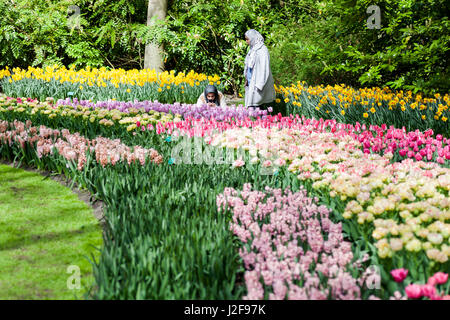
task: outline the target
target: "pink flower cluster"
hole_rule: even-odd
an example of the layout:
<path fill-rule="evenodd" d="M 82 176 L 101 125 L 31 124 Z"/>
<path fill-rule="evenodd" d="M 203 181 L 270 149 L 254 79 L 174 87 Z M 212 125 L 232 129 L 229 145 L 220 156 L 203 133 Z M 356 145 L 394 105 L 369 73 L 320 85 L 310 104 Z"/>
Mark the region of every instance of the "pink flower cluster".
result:
<path fill-rule="evenodd" d="M 164 133 L 194 136 L 208 137 L 232 129 L 261 127 L 269 130 L 286 128 L 296 130 L 306 130 L 310 133 L 317 133 L 330 132 L 339 136 L 348 135 L 360 143 L 361 150 L 365 153 L 377 153 L 381 155 L 390 155 L 398 152 L 401 158 L 410 158 L 418 161 L 422 160 L 435 161 L 441 164 L 450 163 L 450 139 L 438 134 L 434 139 L 432 129 L 422 132 L 418 130 L 412 132 L 406 132 L 405 128 L 397 129 L 392 126 L 388 128 L 385 124 L 381 126 L 372 125 L 368 126 L 357 123 L 355 125 L 338 123 L 334 120 L 312 119 L 292 115 L 288 117 L 274 116 L 269 115 L 264 119 L 259 118 L 253 121 L 249 119 L 224 121 L 210 120 L 205 118 L 197 119 L 189 118 L 183 121 L 162 123 L 156 124 L 156 132 L 160 134 Z"/>
<path fill-rule="evenodd" d="M 151 161 L 157 164 L 162 163 L 163 159 L 161 155 L 154 149 L 146 149 L 136 145 L 133 149 L 121 143 L 119 139 L 112 140 L 102 137 L 98 137 L 92 140 L 82 137 L 79 133 L 71 134 L 66 128 L 60 131 L 51 129 L 41 125 L 39 129 L 31 126 L 31 120 L 25 123 L 15 120 L 12 124 L 5 121 L 0 121 L 0 144 L 7 144 L 11 147 L 15 141 L 24 149 L 27 143 L 31 146 L 35 146 L 38 158 L 52 154 L 54 149 L 67 160 L 76 162 L 79 171 L 85 166 L 87 153 L 89 151 L 95 154 L 96 161 L 104 167 L 108 164 L 114 165 L 120 161 L 126 161 L 129 165 L 133 162 L 139 161 L 141 165 L 145 164 L 147 157 Z"/>
<path fill-rule="evenodd" d="M 26 102 L 38 102 L 38 99 L 28 98 L 24 98 L 16 97 L 18 98 L 12 97 L 8 97 L 7 95 L 6 100 L 6 101 L 17 102 L 15 103 L 20 104 Z"/>
<path fill-rule="evenodd" d="M 262 127 L 270 130 L 277 128 L 301 129 L 307 127 L 312 132 L 320 133 L 325 132 L 337 133 L 341 132 L 352 137 L 359 142 L 361 150 L 365 153 L 377 153 L 381 155 L 390 154 L 398 154 L 400 159 L 409 158 L 418 161 L 434 161 L 440 164 L 450 164 L 450 139 L 439 134 L 434 137 L 431 129 L 424 132 L 417 130 L 413 132 L 406 132 L 405 128 L 397 129 L 392 126 L 388 127 L 384 123 L 382 126 L 359 124 L 358 121 L 355 125 L 339 123 L 335 120 L 313 119 L 297 116 L 283 117 L 279 114 L 274 116 L 265 116 L 254 121 L 243 116 L 239 119 L 233 119 L 229 115 L 222 121 L 205 117 L 187 117 L 185 121 L 171 122 L 161 122 L 156 125 L 156 132 L 160 134 L 164 133 L 206 137 L 229 129 Z M 33 104 L 38 101 L 31 99 L 11 98 L 6 100 L 19 104 Z M 146 126 L 140 126 L 142 131 L 153 130 L 153 124 Z"/>
<path fill-rule="evenodd" d="M 439 134 L 433 139 L 433 131 L 430 129 L 424 132 L 417 130 L 413 132 L 406 132 L 405 130 L 392 128 L 392 125 L 388 130 L 384 124 L 382 127 L 375 126 L 371 126 L 370 131 L 364 131 L 358 134 L 354 132 L 352 134 L 357 140 L 363 144 L 364 152 L 367 153 L 373 152 L 382 154 L 398 152 L 401 158 L 410 158 L 419 161 L 423 160 L 432 161 L 434 160 L 440 164 L 443 164 L 450 159 L 450 141 Z M 357 132 L 360 130 L 354 130 Z"/>
<path fill-rule="evenodd" d="M 244 276 L 248 292 L 244 299 L 263 299 L 268 294 L 268 299 L 360 299 L 362 286 L 365 280 L 365 276 L 356 279 L 352 277 L 348 268 L 352 266 L 357 269 L 364 260 L 355 262 L 350 243 L 343 239 L 341 224 L 335 224 L 329 218 L 330 209 L 316 204 L 317 199 L 308 198 L 305 190 L 293 193 L 288 189 L 284 191 L 267 187 L 265 192 L 253 191 L 250 184 L 245 184 L 241 192 L 227 187 L 223 193 L 217 196 L 217 204 L 219 212 L 229 209 L 233 212 L 233 218 L 230 228 L 243 244 L 240 255 L 245 265 L 246 271 Z"/>
<path fill-rule="evenodd" d="M 450 300 L 450 295 L 444 295 L 443 293 L 439 293 L 435 286 L 445 284 L 448 280 L 448 273 L 438 272 L 429 278 L 426 284 L 410 284 L 405 288 L 405 292 L 408 298 L 411 299 L 427 298 L 433 300 Z M 406 277 L 408 273 L 408 270 L 402 269 L 396 269 L 391 271 L 391 274 L 396 282 L 402 282 Z"/>

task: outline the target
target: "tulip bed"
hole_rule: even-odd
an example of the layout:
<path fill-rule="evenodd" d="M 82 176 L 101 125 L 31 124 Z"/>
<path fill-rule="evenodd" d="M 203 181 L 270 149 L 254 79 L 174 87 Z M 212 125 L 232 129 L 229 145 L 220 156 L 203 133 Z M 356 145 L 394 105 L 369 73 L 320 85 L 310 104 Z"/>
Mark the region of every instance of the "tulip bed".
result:
<path fill-rule="evenodd" d="M 97 286 L 92 298 L 101 299 L 396 299 L 412 298 L 449 299 L 450 287 L 447 277 L 450 253 L 450 141 L 448 133 L 400 129 L 385 123 L 378 125 L 340 123 L 336 120 L 312 119 L 297 115 L 286 116 L 262 114 L 257 110 L 191 111 L 187 105 L 163 105 L 146 101 L 130 103 L 121 102 L 55 101 L 54 97 L 41 101 L 31 99 L 0 96 L 0 157 L 62 173 L 106 203 L 107 224 L 100 260 L 93 266 Z M 180 143 L 187 141 L 198 148 L 204 159 L 213 154 L 215 161 L 186 162 L 186 154 L 178 154 Z M 217 161 L 225 153 L 228 161 Z"/>
<path fill-rule="evenodd" d="M 281 86 L 275 87 L 277 94 L 277 103 L 282 104 L 289 114 L 297 114 L 312 118 L 334 119 L 340 122 L 354 124 L 358 122 L 370 125 L 393 125 L 399 128 L 404 127 L 409 131 L 418 130 L 425 131 L 430 128 L 437 133 L 446 134 L 450 133 L 450 96 L 437 94 L 433 97 L 424 97 L 420 94 L 414 94 L 410 91 L 393 91 L 388 88 L 370 88 L 354 89 L 343 84 L 332 86 L 308 86 L 303 82 L 298 82 L 288 87 Z"/>
<path fill-rule="evenodd" d="M 30 67 L 26 69 L 15 68 L 11 69 L 7 68 L 0 70 L 0 86 L 3 92 L 10 96 L 36 98 L 44 100 L 48 97 L 63 100 L 66 105 L 68 96 L 78 99 L 83 106 L 94 105 L 91 100 L 109 108 L 130 108 L 124 104 L 116 105 L 108 100 L 129 101 L 145 101 L 132 108 L 147 107 L 152 104 L 147 100 L 169 103 L 182 102 L 191 104 L 195 103 L 207 84 L 213 84 L 222 90 L 220 78 L 216 75 L 209 76 L 191 71 L 187 74 L 182 72 L 175 74 L 175 70 L 158 73 L 153 70 L 126 70 L 121 69 L 109 70 L 105 68 L 89 68 L 78 70 L 55 66 L 50 66 L 43 69 Z M 368 125 L 393 125 L 399 128 L 404 126 L 407 131 L 432 129 L 436 133 L 444 135 L 450 131 L 450 120 L 449 95 L 436 94 L 432 97 L 424 97 L 420 94 L 414 94 L 410 91 L 393 91 L 388 88 L 370 88 L 354 89 L 343 84 L 331 86 L 308 86 L 302 81 L 288 87 L 282 86 L 275 86 L 277 97 L 272 109 L 281 111 L 283 115 L 294 114 L 304 115 L 309 118 L 335 119 L 339 122 L 355 124 L 359 122 Z M 174 106 L 175 112 L 188 113 L 209 118 L 221 116 L 210 110 L 197 110 L 189 111 L 179 106 Z M 153 110 L 162 108 L 153 106 Z"/>

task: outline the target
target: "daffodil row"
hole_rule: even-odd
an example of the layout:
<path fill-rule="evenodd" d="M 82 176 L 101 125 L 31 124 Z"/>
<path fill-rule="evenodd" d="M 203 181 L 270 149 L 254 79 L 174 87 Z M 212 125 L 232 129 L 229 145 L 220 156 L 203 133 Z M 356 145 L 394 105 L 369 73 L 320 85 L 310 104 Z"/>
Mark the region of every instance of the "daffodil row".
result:
<path fill-rule="evenodd" d="M 43 100 L 47 97 L 52 97 L 56 99 L 64 99 L 68 97 L 97 101 L 115 99 L 120 101 L 141 100 L 156 100 L 166 103 L 180 102 L 195 103 L 207 84 L 213 84 L 222 89 L 219 75 L 209 76 L 191 71 L 187 73 L 180 72 L 176 74 L 174 70 L 159 73 L 151 69 L 135 70 L 114 69 L 109 70 L 104 67 L 92 69 L 88 67 L 77 71 L 71 68 L 52 66 L 44 69 L 30 67 L 26 69 L 14 68 L 10 71 L 8 67 L 0 71 L 0 85 L 4 93 L 10 96 L 20 97 L 24 96 Z"/>
<path fill-rule="evenodd" d="M 424 97 L 420 94 L 415 95 L 410 91 L 393 91 L 388 88 L 368 88 L 356 89 L 349 87 L 344 84 L 331 86 L 308 86 L 303 82 L 298 82 L 289 87 L 275 86 L 277 94 L 276 103 L 286 104 L 288 113 L 304 115 L 311 118 L 335 119 L 339 122 L 348 123 L 358 122 L 377 125 L 386 124 L 398 127 L 405 126 L 408 131 L 433 129 L 437 133 L 441 133 L 448 137 L 450 133 L 450 110 L 449 106 L 450 98 L 448 94 L 443 95 L 437 94 L 432 97 Z"/>

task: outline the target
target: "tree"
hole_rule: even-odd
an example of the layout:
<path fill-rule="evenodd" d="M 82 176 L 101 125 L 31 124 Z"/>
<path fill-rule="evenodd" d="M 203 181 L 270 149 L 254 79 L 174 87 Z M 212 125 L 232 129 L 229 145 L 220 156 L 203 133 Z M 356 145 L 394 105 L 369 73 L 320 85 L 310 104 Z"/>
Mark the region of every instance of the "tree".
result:
<path fill-rule="evenodd" d="M 153 69 L 157 71 L 162 71 L 164 68 L 164 63 L 162 57 L 162 52 L 163 48 L 155 43 L 150 43 L 146 45 L 145 49 L 144 68 Z M 164 20 L 166 16 L 167 10 L 167 0 L 149 0 L 148 4 L 147 21 L 147 26 L 152 26 L 156 24 L 156 20 Z"/>

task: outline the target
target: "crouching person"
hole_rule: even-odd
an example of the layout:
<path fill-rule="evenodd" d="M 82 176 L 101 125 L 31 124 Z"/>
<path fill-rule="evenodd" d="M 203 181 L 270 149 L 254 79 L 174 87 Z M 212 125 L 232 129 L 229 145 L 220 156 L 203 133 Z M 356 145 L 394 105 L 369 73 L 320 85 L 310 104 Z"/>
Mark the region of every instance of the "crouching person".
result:
<path fill-rule="evenodd" d="M 197 104 L 199 106 L 201 106 L 205 104 L 209 106 L 210 107 L 226 107 L 226 100 L 224 94 L 217 89 L 214 85 L 207 85 L 204 91 L 204 93 L 202 93 L 198 99 Z"/>

